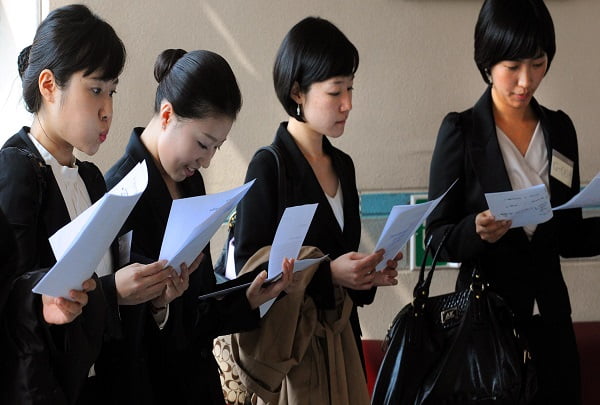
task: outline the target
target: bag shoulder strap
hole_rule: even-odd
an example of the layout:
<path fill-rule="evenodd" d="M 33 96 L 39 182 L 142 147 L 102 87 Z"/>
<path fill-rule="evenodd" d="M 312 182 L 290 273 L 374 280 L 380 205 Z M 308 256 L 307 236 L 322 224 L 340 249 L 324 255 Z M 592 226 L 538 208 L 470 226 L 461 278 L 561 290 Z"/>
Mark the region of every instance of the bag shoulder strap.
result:
<path fill-rule="evenodd" d="M 264 146 L 258 149 L 256 153 L 257 153 L 263 150 L 269 151 L 273 156 L 275 160 L 277 168 L 278 178 L 278 218 L 282 218 L 281 217 L 286 208 L 287 193 L 286 170 L 284 160 L 281 153 L 280 148 L 276 144 L 272 143 L 272 144 Z"/>
<path fill-rule="evenodd" d="M 44 172 L 49 169 L 44 161 L 30 151 L 24 148 L 17 146 L 12 146 L 9 148 L 13 148 L 21 154 L 27 157 L 36 176 L 37 183 L 38 187 L 38 210 L 40 209 L 43 203 L 45 193 L 46 193 L 47 180 Z"/>
<path fill-rule="evenodd" d="M 427 258 L 432 249 L 431 243 L 433 238 L 430 236 L 427 241 L 425 252 L 421 265 L 418 281 L 413 292 L 413 299 L 419 299 L 428 298 L 433 275 L 437 264 L 438 258 L 448 234 L 450 230 L 446 230 L 442 237 L 438 246 L 437 247 L 433 256 L 431 268 L 425 277 Z"/>

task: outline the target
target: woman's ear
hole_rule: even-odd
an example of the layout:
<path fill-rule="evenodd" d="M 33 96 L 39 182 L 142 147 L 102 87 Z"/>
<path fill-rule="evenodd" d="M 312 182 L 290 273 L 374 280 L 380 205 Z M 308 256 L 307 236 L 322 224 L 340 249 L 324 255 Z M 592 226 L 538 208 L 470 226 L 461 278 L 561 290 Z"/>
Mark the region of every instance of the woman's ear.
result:
<path fill-rule="evenodd" d="M 38 87 L 44 101 L 52 103 L 56 100 L 58 87 L 55 77 L 52 71 L 48 69 L 43 69 L 38 78 Z"/>
<path fill-rule="evenodd" d="M 174 113 L 172 105 L 170 102 L 163 100 L 160 109 L 159 114 L 161 126 L 162 130 L 166 129 L 167 125 L 169 125 L 169 123 L 173 121 Z"/>
<path fill-rule="evenodd" d="M 290 91 L 290 96 L 292 100 L 296 103 L 301 105 L 304 104 L 304 94 L 301 90 L 299 85 L 298 82 L 294 82 Z"/>

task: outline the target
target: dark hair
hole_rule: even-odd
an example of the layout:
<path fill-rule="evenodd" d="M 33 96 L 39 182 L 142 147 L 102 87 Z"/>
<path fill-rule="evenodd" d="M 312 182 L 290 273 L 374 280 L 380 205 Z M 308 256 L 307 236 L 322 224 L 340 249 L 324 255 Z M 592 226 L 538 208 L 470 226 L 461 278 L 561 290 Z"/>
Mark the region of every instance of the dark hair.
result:
<path fill-rule="evenodd" d="M 155 113 L 159 112 L 162 100 L 167 100 L 172 104 L 175 114 L 181 118 L 198 119 L 222 115 L 235 119 L 242 106 L 242 97 L 234 73 L 225 59 L 216 53 L 205 50 L 199 50 L 187 52 L 181 49 L 169 49 L 162 52 L 157 58 L 154 69 L 155 79 L 159 82 L 156 92 L 154 109 Z"/>
<path fill-rule="evenodd" d="M 275 61 L 273 72 L 274 87 L 279 100 L 288 114 L 302 120 L 296 113 L 297 105 L 290 96 L 292 87 L 296 81 L 301 91 L 306 92 L 313 83 L 323 81 L 336 76 L 346 76 L 353 75 L 359 67 L 359 55 L 357 49 L 337 27 L 327 20 L 316 17 L 307 17 L 295 25 L 286 35 L 278 51 Z"/>
<path fill-rule="evenodd" d="M 478 68 L 485 82 L 491 84 L 487 76 L 491 67 L 503 60 L 515 60 L 538 57 L 544 51 L 548 58 L 547 71 L 556 52 L 555 33 L 552 18 L 543 0 L 486 0 L 481 9 L 475 29 L 474 42 L 474 58 Z"/>
<path fill-rule="evenodd" d="M 38 79 L 40 74 L 45 68 L 52 71 L 59 87 L 65 86 L 73 74 L 79 71 L 83 71 L 85 76 L 97 71 L 101 73 L 100 80 L 109 80 L 118 78 L 124 66 L 126 55 L 124 46 L 112 27 L 106 22 L 91 12 L 86 6 L 77 4 L 63 7 L 53 10 L 44 20 L 37 29 L 34 40 L 32 45 L 23 49 L 18 58 L 19 73 L 22 79 L 23 97 L 28 111 L 34 113 L 40 110 L 42 98 L 38 88 Z"/>

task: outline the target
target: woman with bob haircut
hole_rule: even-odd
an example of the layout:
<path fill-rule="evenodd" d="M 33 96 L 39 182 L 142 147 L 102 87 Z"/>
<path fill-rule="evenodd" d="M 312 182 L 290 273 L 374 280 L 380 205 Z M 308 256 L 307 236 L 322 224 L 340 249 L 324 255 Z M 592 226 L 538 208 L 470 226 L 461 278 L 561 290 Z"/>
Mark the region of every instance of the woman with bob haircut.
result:
<path fill-rule="evenodd" d="M 276 56 L 273 72 L 274 87 L 278 98 L 289 117 L 288 121 L 280 124 L 272 144 L 279 152 L 285 171 L 285 206 L 319 203 L 303 245 L 317 247 L 330 257 L 332 261 L 323 261 L 306 288 L 305 296 L 313 301 L 319 311 L 335 310 L 339 300 L 336 290 L 351 297 L 352 307 L 349 319 L 355 343 L 345 350 L 357 350 L 362 361 L 361 333 L 356 306 L 370 304 L 374 298 L 377 286 L 395 285 L 397 260 L 402 256 L 388 262 L 385 271 L 375 272 L 375 266 L 382 260 L 383 250 L 370 254 L 357 253 L 361 231 L 358 196 L 353 162 L 349 156 L 332 145 L 329 140 L 342 136 L 351 109 L 354 77 L 359 64 L 358 50 L 337 27 L 325 19 L 308 17 L 296 24 L 286 35 Z M 256 178 L 256 182 L 238 206 L 236 224 L 234 233 L 236 271 L 240 271 L 248 259 L 263 246 L 271 245 L 281 216 L 278 186 L 278 170 L 274 156 L 270 152 L 261 150 L 254 156 L 247 169 L 246 181 Z M 327 377 L 321 384 L 329 384 Z"/>
<path fill-rule="evenodd" d="M 13 271 L 18 278 L 13 282 L 5 307 L 2 328 L 2 346 L 7 356 L 6 372 L 0 387 L 0 402 L 15 404 L 58 404 L 93 403 L 96 398 L 94 385 L 107 366 L 97 360 L 104 340 L 121 335 L 119 306 L 132 305 L 155 299 L 172 299 L 176 296 L 174 270 L 161 262 L 144 265 L 134 263 L 117 271 L 116 243 L 105 254 L 91 279 L 86 280 L 79 291 L 71 290 L 69 299 L 33 294 L 31 289 L 56 262 L 48 238 L 90 206 L 106 192 L 106 186 L 100 171 L 94 164 L 75 159 L 74 148 L 93 156 L 106 139 L 111 124 L 113 98 L 126 56 L 123 44 L 111 26 L 82 5 L 70 5 L 51 11 L 38 28 L 32 45 L 24 49 L 19 56 L 18 65 L 23 87 L 23 97 L 27 110 L 33 114 L 33 126 L 23 128 L 6 142 L 0 151 L 0 206 L 15 234 L 18 260 Z"/>
<path fill-rule="evenodd" d="M 427 224 L 427 234 L 433 236 L 434 245 L 449 231 L 443 250 L 444 259 L 462 263 L 456 289 L 468 288 L 473 268 L 477 268 L 490 287 L 506 300 L 516 318 L 517 326 L 528 340 L 536 368 L 539 388 L 535 403 L 577 404 L 581 402 L 578 354 L 572 323 L 568 292 L 561 271 L 560 258 L 600 255 L 600 218 L 582 219 L 581 209 L 555 211 L 552 219 L 542 224 L 513 228 L 510 221 L 496 220 L 488 208 L 484 193 L 517 190 L 544 183 L 549 193 L 552 206 L 558 206 L 572 198 L 580 189 L 579 164 L 576 133 L 570 118 L 563 111 L 553 111 L 541 106 L 533 96 L 546 74 L 555 54 L 554 26 L 548 10 L 542 0 L 485 0 L 475 28 L 475 62 L 488 88 L 473 107 L 460 113 L 452 112 L 445 117 L 440 128 L 431 163 L 429 197 L 438 196 L 450 186 L 454 180 L 458 181 L 430 217 Z"/>
<path fill-rule="evenodd" d="M 124 154 L 105 175 L 108 186 L 116 185 L 137 163 L 145 160 L 148 168 L 148 185 L 124 226 L 125 231 L 132 230 L 132 254 L 141 261 L 158 260 L 172 203 L 175 199 L 205 195 L 206 191 L 200 169 L 207 169 L 216 152 L 225 142 L 242 104 L 242 97 L 234 74 L 226 60 L 214 52 L 203 50 L 187 52 L 181 49 L 167 49 L 158 56 L 154 68 L 154 76 L 158 83 L 154 105 L 154 115 L 146 127 L 134 128 Z M 265 271 L 246 281 L 253 281 L 249 287 L 217 299 L 199 300 L 198 296 L 215 291 L 216 283 L 209 246 L 205 247 L 201 264 L 197 271 L 189 272 L 189 283 L 181 286 L 181 297 L 168 304 L 164 302 L 149 302 L 145 311 L 127 325 L 133 332 L 122 347 L 121 368 L 106 383 L 104 391 L 112 396 L 106 402 L 129 404 L 224 404 L 224 399 L 216 360 L 212 354 L 213 340 L 218 336 L 259 327 L 259 305 L 276 296 L 290 284 L 293 261 L 284 261 L 283 279 L 268 286 L 262 286 L 266 278 Z M 159 328 L 152 319 L 152 314 L 169 309 L 166 324 Z M 138 378 L 131 380 L 131 374 Z"/>

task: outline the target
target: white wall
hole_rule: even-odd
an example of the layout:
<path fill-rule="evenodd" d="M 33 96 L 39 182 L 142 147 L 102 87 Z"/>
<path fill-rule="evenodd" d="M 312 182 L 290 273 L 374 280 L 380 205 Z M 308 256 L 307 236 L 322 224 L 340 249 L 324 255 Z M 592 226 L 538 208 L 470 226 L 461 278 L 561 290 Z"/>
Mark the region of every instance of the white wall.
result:
<path fill-rule="evenodd" d="M 485 89 L 472 58 L 473 29 L 481 1 L 473 0 L 270 0 L 181 0 L 169 2 L 150 0 L 82 1 L 112 24 L 128 49 L 128 63 L 121 79 L 115 101 L 116 116 L 107 142 L 93 159 L 102 169 L 107 169 L 121 154 L 132 126 L 146 124 L 151 115 L 155 83 L 151 75 L 155 56 L 166 47 L 179 47 L 189 50 L 203 48 L 219 52 L 230 62 L 238 78 L 244 98 L 244 106 L 226 144 L 216 156 L 210 170 L 203 172 L 210 191 L 218 191 L 241 184 L 249 158 L 256 148 L 271 141 L 278 122 L 286 118 L 272 90 L 271 70 L 275 53 L 287 29 L 307 15 L 327 17 L 341 28 L 360 50 L 361 62 L 355 82 L 354 107 L 345 135 L 335 144 L 352 155 L 356 164 L 360 191 L 423 190 L 427 188 L 429 162 L 438 126 L 446 112 L 470 107 Z M 558 51 L 548 76 L 536 96 L 547 107 L 564 109 L 573 118 L 579 133 L 582 179 L 587 182 L 600 170 L 597 102 L 595 98 L 600 92 L 600 59 L 598 52 L 600 2 L 596 0 L 546 0 L 556 25 Z M 600 276 L 598 262 L 583 261 L 565 265 L 565 274 L 570 288 L 576 319 L 600 319 L 600 303 L 597 292 Z M 396 311 L 409 301 L 416 274 L 404 272 L 397 287 L 379 290 L 375 304 L 362 311 L 365 337 L 381 337 Z M 436 285 L 436 292 L 451 290 L 456 273 L 442 271 Z M 50 9 L 66 4 L 65 0 L 50 0 Z"/>

